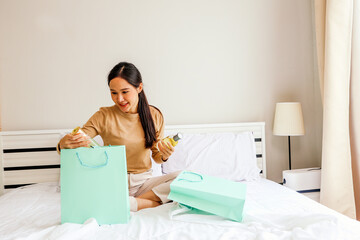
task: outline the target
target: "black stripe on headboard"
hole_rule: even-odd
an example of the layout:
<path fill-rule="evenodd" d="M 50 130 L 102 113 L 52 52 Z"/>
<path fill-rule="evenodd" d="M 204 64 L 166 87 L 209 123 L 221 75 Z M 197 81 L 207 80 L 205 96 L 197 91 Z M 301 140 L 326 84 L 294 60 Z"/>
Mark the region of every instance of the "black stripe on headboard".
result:
<path fill-rule="evenodd" d="M 28 170 L 43 169 L 47 169 L 60 168 L 60 164 L 56 164 L 58 165 L 45 165 L 31 166 L 27 166 L 11 167 L 4 167 L 4 171 L 9 171 L 24 170 Z"/>
<path fill-rule="evenodd" d="M 35 183 L 31 183 L 29 184 L 21 184 L 7 185 L 4 186 L 5 189 L 11 189 L 20 187 L 30 185 Z"/>
<path fill-rule="evenodd" d="M 254 141 L 256 142 L 260 142 L 263 140 L 260 138 L 255 138 Z M 256 154 L 256 158 L 262 158 L 262 154 Z"/>
<path fill-rule="evenodd" d="M 4 149 L 3 152 L 6 153 L 12 153 L 29 152 L 39 152 L 52 151 L 56 151 L 56 147 L 48 147 L 44 148 L 32 148 L 16 149 Z"/>

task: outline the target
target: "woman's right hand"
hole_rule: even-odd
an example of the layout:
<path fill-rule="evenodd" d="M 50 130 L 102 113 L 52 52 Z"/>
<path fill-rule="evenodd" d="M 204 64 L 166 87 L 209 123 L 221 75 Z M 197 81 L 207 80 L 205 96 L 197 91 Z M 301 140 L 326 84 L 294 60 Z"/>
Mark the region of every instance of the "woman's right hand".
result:
<path fill-rule="evenodd" d="M 81 147 L 88 147 L 90 143 L 89 138 L 85 136 L 81 133 L 78 133 L 74 135 L 70 134 L 65 135 L 60 141 L 59 144 L 61 149 L 71 149 Z"/>

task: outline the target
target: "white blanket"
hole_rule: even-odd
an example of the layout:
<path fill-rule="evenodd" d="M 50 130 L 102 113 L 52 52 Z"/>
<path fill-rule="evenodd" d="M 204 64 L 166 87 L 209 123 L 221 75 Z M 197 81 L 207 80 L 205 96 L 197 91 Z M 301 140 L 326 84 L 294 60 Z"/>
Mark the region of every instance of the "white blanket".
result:
<path fill-rule="evenodd" d="M 247 182 L 247 197 L 245 207 L 245 215 L 242 223 L 235 222 L 216 216 L 192 211 L 180 213 L 178 203 L 170 203 L 151 209 L 146 209 L 133 213 L 129 224 L 105 225 L 99 226 L 95 219 L 90 219 L 83 224 L 60 224 L 60 192 L 56 183 L 38 184 L 11 191 L 0 198 L 0 239 L 108 239 L 255 239 L 264 240 L 269 239 L 360 239 L 360 223 L 333 211 L 296 192 L 268 180 L 263 179 L 253 182 Z"/>

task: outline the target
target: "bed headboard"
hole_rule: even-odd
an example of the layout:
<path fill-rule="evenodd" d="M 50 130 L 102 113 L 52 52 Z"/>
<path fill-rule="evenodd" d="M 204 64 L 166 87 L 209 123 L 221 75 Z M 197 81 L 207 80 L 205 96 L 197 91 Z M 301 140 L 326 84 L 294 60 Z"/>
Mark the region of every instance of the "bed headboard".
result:
<path fill-rule="evenodd" d="M 0 132 L 0 195 L 9 189 L 29 184 L 45 182 L 55 182 L 59 180 L 60 166 L 60 157 L 57 152 L 55 147 L 61 137 L 70 132 L 73 129 L 59 129 L 57 130 L 46 130 L 18 131 Z M 249 131 L 253 132 L 255 138 L 257 159 L 258 166 L 262 171 L 262 175 L 266 178 L 265 132 L 265 122 L 253 122 L 251 123 L 235 123 L 213 124 L 183 125 L 170 125 L 165 127 L 166 133 L 180 132 L 187 133 L 205 133 L 228 132 L 238 132 Z"/>
<path fill-rule="evenodd" d="M 61 137 L 66 134 L 70 130 L 36 130 L 32 131 L 18 131 L 0 132 L 0 161 L 1 165 L 0 172 L 0 194 L 9 189 L 33 183 L 48 182 L 54 182 L 59 180 L 60 166 L 60 158 L 55 147 Z"/>

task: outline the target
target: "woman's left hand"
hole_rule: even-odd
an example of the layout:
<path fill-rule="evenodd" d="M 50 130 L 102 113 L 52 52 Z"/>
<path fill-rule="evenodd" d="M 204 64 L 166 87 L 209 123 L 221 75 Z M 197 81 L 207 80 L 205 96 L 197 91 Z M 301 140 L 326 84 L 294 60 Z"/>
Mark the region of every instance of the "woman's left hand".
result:
<path fill-rule="evenodd" d="M 165 161 L 169 158 L 174 151 L 175 150 L 173 146 L 169 143 L 165 142 L 162 140 L 158 143 L 158 148 L 162 156 L 162 160 Z"/>

